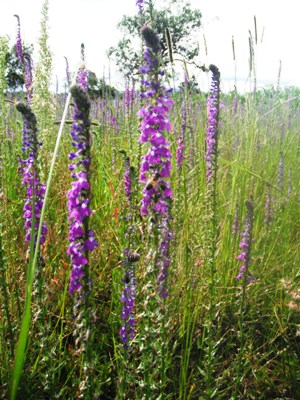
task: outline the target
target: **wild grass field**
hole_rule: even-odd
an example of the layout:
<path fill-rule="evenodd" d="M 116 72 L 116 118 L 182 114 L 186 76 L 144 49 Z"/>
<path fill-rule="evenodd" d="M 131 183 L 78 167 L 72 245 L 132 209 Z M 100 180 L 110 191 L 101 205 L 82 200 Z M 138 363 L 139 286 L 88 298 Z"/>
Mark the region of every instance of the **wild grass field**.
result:
<path fill-rule="evenodd" d="M 206 72 L 212 84 L 210 93 L 195 91 L 188 83 L 180 90 L 166 91 L 171 85 L 167 76 L 163 76 L 159 59 L 159 44 L 152 30 L 143 33 L 146 52 L 142 87 L 129 85 L 113 99 L 108 92 L 101 98 L 90 102 L 86 93 L 87 71 L 84 65 L 79 68 L 76 85 L 69 93 L 52 93 L 45 24 L 38 61 L 34 70 L 33 82 L 20 93 L 7 92 L 5 73 L 5 55 L 9 46 L 6 37 L 0 40 L 0 208 L 0 399 L 36 400 L 51 399 L 122 399 L 126 400 L 259 399 L 295 400 L 300 398 L 300 271 L 300 182 L 299 167 L 300 145 L 300 88 L 271 88 L 245 94 L 219 92 L 219 70 L 214 65 Z"/>

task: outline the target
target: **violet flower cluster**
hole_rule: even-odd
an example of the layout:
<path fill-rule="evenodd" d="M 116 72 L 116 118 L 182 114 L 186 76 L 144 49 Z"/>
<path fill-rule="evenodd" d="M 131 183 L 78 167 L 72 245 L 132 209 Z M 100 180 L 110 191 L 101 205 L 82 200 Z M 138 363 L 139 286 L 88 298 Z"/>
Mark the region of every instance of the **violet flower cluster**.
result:
<path fill-rule="evenodd" d="M 139 9 L 139 13 L 141 14 L 143 13 L 144 5 L 144 0 L 136 0 L 136 5 L 137 5 Z"/>
<path fill-rule="evenodd" d="M 86 68 L 84 62 L 78 72 L 77 79 L 77 83 L 79 87 L 81 87 L 84 92 L 87 92 L 88 90 L 88 72 Z"/>
<path fill-rule="evenodd" d="M 32 212 L 34 208 L 34 216 L 35 220 L 34 229 L 34 239 L 36 243 L 37 230 L 40 222 L 40 215 L 43 205 L 44 197 L 46 189 L 46 185 L 42 184 L 39 180 L 37 164 L 37 160 L 38 148 L 43 144 L 37 141 L 37 122 L 34 114 L 29 106 L 19 102 L 16 106 L 17 110 L 22 114 L 24 120 L 24 124 L 22 144 L 22 151 L 26 158 L 20 159 L 20 170 L 23 176 L 22 185 L 26 185 L 26 198 L 23 210 L 25 222 L 24 227 L 26 231 L 25 242 L 30 242 L 32 230 Z M 47 227 L 45 223 L 43 223 L 40 240 L 40 244 L 44 243 L 46 239 Z"/>
<path fill-rule="evenodd" d="M 241 233 L 242 239 L 239 246 L 241 250 L 237 258 L 238 260 L 242 262 L 242 266 L 240 267 L 239 272 L 236 278 L 238 280 L 242 280 L 247 279 L 250 283 L 256 279 L 249 273 L 250 257 L 250 252 L 252 241 L 252 233 L 253 225 L 254 209 L 252 200 L 245 202 L 247 210 L 244 225 L 244 229 Z"/>
<path fill-rule="evenodd" d="M 206 134 L 206 182 L 210 184 L 213 176 L 215 176 L 217 168 L 217 161 L 218 139 L 219 116 L 220 100 L 220 74 L 218 69 L 215 65 L 210 65 L 209 69 L 212 73 L 212 79 L 210 93 L 208 100 L 208 126 Z"/>
<path fill-rule="evenodd" d="M 27 100 L 28 104 L 30 104 L 32 99 L 32 60 L 30 54 L 29 54 L 25 52 L 24 55 L 24 71 L 25 85 L 27 96 Z"/>
<path fill-rule="evenodd" d="M 69 159 L 73 162 L 68 166 L 72 173 L 73 182 L 71 190 L 67 193 L 69 214 L 68 219 L 70 223 L 69 239 L 70 243 L 67 253 L 70 257 L 72 265 L 69 292 L 71 294 L 81 289 L 83 285 L 83 280 L 88 263 L 88 255 L 98 244 L 95 238 L 93 231 L 89 229 L 89 217 L 91 213 L 89 197 L 90 187 L 89 178 L 90 156 L 89 132 L 90 122 L 89 118 L 90 104 L 88 97 L 82 88 L 78 86 L 74 86 L 70 90 L 75 103 L 73 115 L 73 120 L 71 132 L 72 144 L 76 151 L 69 153 Z"/>
<path fill-rule="evenodd" d="M 144 58 L 145 63 L 141 70 L 144 75 L 142 82 L 147 90 L 141 94 L 142 98 L 148 99 L 148 104 L 137 113 L 142 119 L 140 127 L 141 133 L 139 140 L 139 144 L 150 143 L 150 148 L 147 153 L 142 159 L 140 178 L 140 182 L 144 183 L 143 195 L 141 213 L 144 215 L 148 214 L 150 208 L 161 214 L 166 214 L 168 209 L 168 201 L 173 195 L 169 182 L 164 179 L 170 178 L 171 166 L 171 154 L 169 148 L 169 144 L 164 136 L 164 132 L 169 132 L 171 128 L 169 117 L 169 111 L 174 102 L 169 95 L 169 91 L 162 86 L 159 78 L 165 74 L 160 70 L 160 56 L 161 48 L 156 34 L 152 29 L 145 25 L 141 31 L 147 47 L 145 51 Z"/>
<path fill-rule="evenodd" d="M 136 293 L 136 283 L 134 263 L 138 261 L 140 257 L 139 254 L 130 250 L 135 244 L 133 241 L 135 236 L 134 231 L 135 229 L 132 223 L 133 215 L 132 192 L 132 176 L 133 170 L 130 164 L 130 158 L 126 155 L 126 151 L 119 151 L 124 154 L 124 183 L 125 195 L 128 201 L 128 207 L 125 209 L 129 211 L 124 215 L 126 223 L 128 220 L 128 225 L 125 237 L 128 241 L 128 245 L 123 251 L 124 258 L 122 262 L 124 270 L 124 279 L 122 279 L 124 286 L 120 300 L 123 304 L 121 316 L 124 322 L 120 330 L 121 341 L 125 349 L 129 348 L 128 342 L 134 338 L 135 334 L 134 328 L 136 323 L 134 310 Z"/>

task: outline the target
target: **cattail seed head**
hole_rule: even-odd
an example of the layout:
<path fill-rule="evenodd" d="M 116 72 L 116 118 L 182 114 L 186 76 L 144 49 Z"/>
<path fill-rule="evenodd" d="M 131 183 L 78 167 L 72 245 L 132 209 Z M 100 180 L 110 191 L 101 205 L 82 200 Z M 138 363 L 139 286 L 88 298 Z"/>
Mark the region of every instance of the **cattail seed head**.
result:
<path fill-rule="evenodd" d="M 171 63 L 173 63 L 173 53 L 172 44 L 172 40 L 169 28 L 166 28 L 165 32 L 166 36 L 167 43 L 169 54 L 169 58 Z"/>

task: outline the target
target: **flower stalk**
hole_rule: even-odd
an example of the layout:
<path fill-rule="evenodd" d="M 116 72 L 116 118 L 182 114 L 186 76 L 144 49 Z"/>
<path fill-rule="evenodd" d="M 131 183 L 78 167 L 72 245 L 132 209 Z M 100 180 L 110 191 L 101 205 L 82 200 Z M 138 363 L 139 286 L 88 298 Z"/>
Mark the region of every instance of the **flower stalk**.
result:
<path fill-rule="evenodd" d="M 146 258 L 147 268 L 145 274 L 147 281 L 141 290 L 145 299 L 144 306 L 145 311 L 144 320 L 144 328 L 140 340 L 144 349 L 141 362 L 144 377 L 143 384 L 143 392 L 147 399 L 155 399 L 163 395 L 163 390 L 166 380 L 165 350 L 166 344 L 164 329 L 164 311 L 163 302 L 167 295 L 167 274 L 169 263 L 169 243 L 172 237 L 169 224 L 171 200 L 173 195 L 169 180 L 171 172 L 171 154 L 169 149 L 170 145 L 165 136 L 171 129 L 169 114 L 173 101 L 170 97 L 170 90 L 166 90 L 161 81 L 164 74 L 161 68 L 161 47 L 156 33 L 145 24 L 141 31 L 146 47 L 144 55 L 144 64 L 140 71 L 144 75 L 141 82 L 144 90 L 141 94 L 141 98 L 146 100 L 146 105 L 137 113 L 141 117 L 139 145 L 149 144 L 148 153 L 142 157 L 140 172 L 140 182 L 144 184 L 141 211 L 142 216 L 149 216 L 148 236 L 151 247 Z"/>
<path fill-rule="evenodd" d="M 16 106 L 17 110 L 22 114 L 24 120 L 23 139 L 23 145 L 22 150 L 25 155 L 25 159 L 20 159 L 20 169 L 23 175 L 22 184 L 26 186 L 27 197 L 24 206 L 24 215 L 25 223 L 24 227 L 26 231 L 25 242 L 30 243 L 32 231 L 34 236 L 34 244 L 36 244 L 37 230 L 40 223 L 40 215 L 43 205 L 46 186 L 39 181 L 39 176 L 37 164 L 38 148 L 42 145 L 37 138 L 37 123 L 36 118 L 30 107 L 20 102 Z M 42 244 L 46 241 L 47 228 L 45 223 L 43 223 L 41 233 L 40 244 Z"/>
<path fill-rule="evenodd" d="M 250 257 L 250 253 L 252 241 L 253 220 L 254 214 L 254 210 L 253 203 L 252 199 L 245 202 L 247 211 L 246 210 L 246 215 L 244 223 L 244 229 L 241 234 L 242 238 L 239 246 L 241 250 L 237 258 L 237 259 L 243 263 L 239 270 L 236 280 L 246 282 L 251 282 L 256 279 L 249 273 Z"/>
<path fill-rule="evenodd" d="M 206 356 L 206 397 L 210 399 L 214 390 L 214 380 L 212 375 L 214 359 L 214 323 L 217 297 L 216 292 L 216 255 L 218 231 L 218 224 L 216 212 L 217 210 L 217 171 L 219 128 L 220 92 L 220 74 L 218 68 L 210 64 L 209 69 L 212 73 L 210 94 L 207 103 L 208 112 L 207 117 L 206 144 L 206 204 L 207 208 L 206 213 L 207 217 L 206 230 L 206 263 L 209 275 L 209 301 L 208 320 L 206 326 L 207 343 L 204 349 Z"/>

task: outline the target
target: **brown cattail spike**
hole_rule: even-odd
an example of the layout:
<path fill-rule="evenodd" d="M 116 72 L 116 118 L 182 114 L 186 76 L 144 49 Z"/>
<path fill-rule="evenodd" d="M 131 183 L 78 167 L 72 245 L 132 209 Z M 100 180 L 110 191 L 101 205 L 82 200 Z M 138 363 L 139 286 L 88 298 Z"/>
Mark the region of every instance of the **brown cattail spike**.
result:
<path fill-rule="evenodd" d="M 165 31 L 167 43 L 169 54 L 169 58 L 171 63 L 173 63 L 173 53 L 172 44 L 172 40 L 169 28 L 166 28 Z"/>

